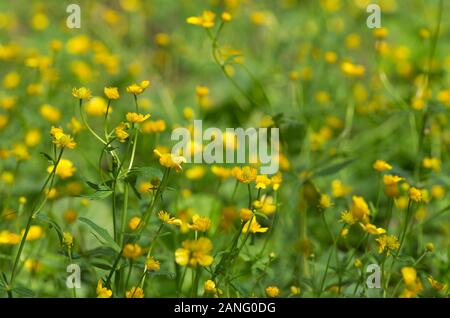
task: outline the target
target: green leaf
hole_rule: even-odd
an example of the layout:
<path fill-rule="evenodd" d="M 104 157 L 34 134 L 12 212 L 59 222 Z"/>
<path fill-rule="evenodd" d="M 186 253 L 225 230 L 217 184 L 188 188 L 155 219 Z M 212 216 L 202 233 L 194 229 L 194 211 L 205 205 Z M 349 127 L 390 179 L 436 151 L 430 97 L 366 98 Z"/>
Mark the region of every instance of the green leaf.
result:
<path fill-rule="evenodd" d="M 334 164 L 319 170 L 320 171 L 316 171 L 313 175 L 315 177 L 319 177 L 324 176 L 331 175 L 336 173 L 355 161 L 356 161 L 356 158 L 352 158 L 336 164 Z"/>
<path fill-rule="evenodd" d="M 120 248 L 119 246 L 110 235 L 107 230 L 99 226 L 87 218 L 81 217 L 78 220 L 86 224 L 95 232 L 91 233 L 103 244 L 108 246 L 112 248 L 117 252 L 120 252 Z"/>
<path fill-rule="evenodd" d="M 101 189 L 100 185 L 94 183 L 89 181 L 86 181 L 86 184 L 90 187 L 95 190 L 100 191 Z"/>
<path fill-rule="evenodd" d="M 109 264 L 100 262 L 93 261 L 95 262 L 91 262 L 91 265 L 97 268 L 105 270 L 111 270 L 112 268 L 113 267 Z"/>
<path fill-rule="evenodd" d="M 12 291 L 17 294 L 21 296 L 28 297 L 34 297 L 35 295 L 35 293 L 31 290 L 25 287 L 21 286 L 17 287 L 14 287 Z"/>
<path fill-rule="evenodd" d="M 103 190 L 101 191 L 97 191 L 91 194 L 82 195 L 79 197 L 84 197 L 89 199 L 91 200 L 100 199 L 104 199 L 112 195 L 113 191 L 109 190 Z"/>
<path fill-rule="evenodd" d="M 260 212 L 256 211 L 254 212 L 255 214 L 256 215 L 266 220 L 268 220 L 268 216 Z"/>
<path fill-rule="evenodd" d="M 47 153 L 41 152 L 39 153 L 46 158 L 49 162 L 53 164 L 54 162 L 53 158 L 49 155 Z"/>

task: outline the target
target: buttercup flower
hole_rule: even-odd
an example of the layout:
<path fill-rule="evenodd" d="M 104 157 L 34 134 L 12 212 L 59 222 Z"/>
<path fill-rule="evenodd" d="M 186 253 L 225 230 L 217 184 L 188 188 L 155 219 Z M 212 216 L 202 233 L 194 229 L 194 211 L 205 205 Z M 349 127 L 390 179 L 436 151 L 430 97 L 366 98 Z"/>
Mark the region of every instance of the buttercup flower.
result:
<path fill-rule="evenodd" d="M 133 244 L 129 243 L 125 245 L 123 251 L 123 256 L 130 259 L 135 259 L 139 258 L 142 254 L 142 248 L 137 244 Z"/>
<path fill-rule="evenodd" d="M 138 287 L 133 287 L 128 291 L 126 291 L 126 298 L 143 298 L 144 296 L 144 292 L 142 288 Z"/>
<path fill-rule="evenodd" d="M 361 220 L 364 222 L 368 220 L 368 216 L 370 215 L 370 211 L 368 206 L 366 202 L 363 197 L 357 196 L 353 196 L 352 199 L 352 206 L 351 210 L 352 216 L 355 220 Z"/>
<path fill-rule="evenodd" d="M 154 153 L 159 157 L 159 161 L 162 166 L 169 168 L 175 168 L 178 173 L 182 170 L 181 164 L 186 162 L 185 158 L 181 156 L 177 156 L 170 153 L 165 153 L 163 154 L 156 149 L 155 148 Z"/>
<path fill-rule="evenodd" d="M 207 266 L 211 265 L 214 259 L 211 255 L 209 255 L 212 250 L 212 243 L 207 237 L 202 237 L 197 240 L 187 240 L 182 243 L 182 248 L 178 248 L 175 252 L 175 260 L 178 265 L 183 266 L 189 265 L 190 266 L 195 267 L 198 265 L 203 266 Z"/>
<path fill-rule="evenodd" d="M 112 291 L 108 289 L 105 287 L 103 287 L 102 282 L 101 280 L 98 280 L 98 282 L 96 290 L 97 298 L 110 298 L 112 295 Z"/>
<path fill-rule="evenodd" d="M 376 160 L 373 165 L 373 168 L 378 171 L 380 172 L 393 169 L 392 168 L 392 166 L 385 161 L 381 160 Z"/>
<path fill-rule="evenodd" d="M 73 96 L 79 99 L 84 100 L 82 99 L 87 99 L 91 97 L 91 91 L 85 87 L 82 87 L 78 88 L 73 88 L 72 91 L 72 96 Z"/>
<path fill-rule="evenodd" d="M 189 228 L 195 231 L 204 232 L 205 232 L 209 229 L 211 222 L 211 220 L 207 217 L 203 217 L 196 214 L 192 218 L 192 224 L 189 225 Z"/>
<path fill-rule="evenodd" d="M 182 225 L 182 221 L 181 220 L 174 217 L 171 217 L 169 213 L 165 211 L 160 211 L 158 214 L 159 219 L 163 222 L 167 224 L 170 224 L 180 226 Z"/>
<path fill-rule="evenodd" d="M 366 224 L 360 223 L 360 225 L 365 232 L 375 235 L 380 235 L 386 233 L 386 230 L 382 229 L 383 228 L 378 228 L 374 225 L 369 223 Z"/>
<path fill-rule="evenodd" d="M 234 167 L 232 170 L 232 174 L 239 182 L 246 183 L 244 184 L 250 183 L 256 180 L 257 173 L 256 169 L 249 166 L 246 166 L 242 168 Z"/>
<path fill-rule="evenodd" d="M 279 288 L 275 286 L 270 286 L 265 289 L 265 291 L 267 296 L 271 298 L 275 298 L 278 297 L 279 293 Z"/>
<path fill-rule="evenodd" d="M 145 80 L 140 83 L 141 84 L 136 84 L 134 83 L 130 85 L 126 88 L 126 92 L 131 94 L 138 95 L 143 93 L 150 85 L 150 81 L 146 80 Z"/>
<path fill-rule="evenodd" d="M 256 177 L 256 181 L 255 179 L 256 185 L 256 189 L 266 189 L 271 183 L 271 179 L 266 176 L 268 175 L 259 175 L 257 176 Z"/>
<path fill-rule="evenodd" d="M 266 227 L 261 227 L 261 226 L 257 221 L 255 217 L 252 218 L 252 219 L 246 222 L 242 229 L 242 233 L 246 233 L 249 232 L 254 234 L 257 233 L 264 233 L 268 231 L 268 228 Z"/>
<path fill-rule="evenodd" d="M 128 224 L 128 227 L 133 231 L 135 231 L 138 227 L 141 222 L 141 218 L 136 216 L 131 218 Z"/>
<path fill-rule="evenodd" d="M 30 228 L 26 238 L 26 241 L 33 241 L 42 238 L 44 235 L 44 231 L 42 227 L 37 225 L 32 225 Z M 21 233 L 22 237 L 25 233 L 25 230 L 22 230 Z"/>
<path fill-rule="evenodd" d="M 204 11 L 201 16 L 195 16 L 187 18 L 186 22 L 189 24 L 200 26 L 204 28 L 212 28 L 214 25 L 215 17 L 216 17 L 215 13 L 214 13 L 210 11 Z"/>
<path fill-rule="evenodd" d="M 160 270 L 160 262 L 156 260 L 151 256 L 150 256 L 146 259 L 145 264 L 147 271 L 156 271 Z"/>
<path fill-rule="evenodd" d="M 71 161 L 66 159 L 60 159 L 59 164 L 57 165 L 55 173 L 62 179 L 65 179 L 71 177 L 75 173 L 76 169 Z M 47 168 L 47 172 L 50 173 L 54 170 L 54 165 L 51 165 Z"/>
<path fill-rule="evenodd" d="M 379 249 L 379 253 L 385 253 L 387 257 L 388 256 L 389 256 L 391 252 L 399 249 L 400 245 L 396 236 L 390 235 L 383 235 L 374 240 L 377 242 Z"/>
<path fill-rule="evenodd" d="M 76 145 L 76 144 L 71 136 L 67 134 L 64 134 L 63 129 L 61 128 L 52 127 L 50 131 L 50 133 L 53 138 L 53 143 L 59 148 L 63 148 L 74 149 Z"/>
<path fill-rule="evenodd" d="M 141 114 L 140 114 L 133 112 L 128 112 L 126 115 L 126 120 L 132 123 L 141 123 L 145 121 L 146 120 L 152 116 L 148 114 L 145 115 Z"/>
<path fill-rule="evenodd" d="M 115 100 L 119 99 L 120 95 L 117 87 L 105 87 L 104 89 L 104 93 L 107 98 L 111 100 Z"/>
<path fill-rule="evenodd" d="M 115 135 L 119 141 L 123 143 L 124 142 L 128 139 L 129 135 L 127 131 L 126 131 L 128 128 L 126 123 L 121 122 L 114 130 L 115 131 Z"/>
<path fill-rule="evenodd" d="M 412 201 L 417 202 L 417 203 L 422 201 L 422 192 L 418 189 L 414 187 L 411 187 L 409 190 L 409 196 Z"/>

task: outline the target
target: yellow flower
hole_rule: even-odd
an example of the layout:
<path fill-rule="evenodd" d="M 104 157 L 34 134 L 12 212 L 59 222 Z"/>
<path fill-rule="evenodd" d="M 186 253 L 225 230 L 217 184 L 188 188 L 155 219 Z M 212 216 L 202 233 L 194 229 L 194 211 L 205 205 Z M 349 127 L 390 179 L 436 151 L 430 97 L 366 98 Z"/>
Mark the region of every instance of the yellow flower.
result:
<path fill-rule="evenodd" d="M 208 266 L 212 264 L 214 259 L 211 255 L 209 255 L 212 250 L 212 243 L 207 237 L 202 237 L 197 240 L 187 240 L 182 243 L 182 248 L 178 248 L 175 252 L 175 260 L 178 265 L 183 266 L 189 265 L 195 267 L 198 265 L 203 266 Z"/>
<path fill-rule="evenodd" d="M 384 189 L 385 194 L 389 197 L 396 197 L 399 195 L 398 182 L 399 182 L 405 179 L 404 178 L 394 175 L 393 175 L 388 174 L 383 176 L 383 182 L 385 185 L 385 191 Z"/>
<path fill-rule="evenodd" d="M 332 204 L 330 197 L 326 194 L 322 194 L 320 195 L 319 206 L 323 209 L 325 209 L 331 206 Z"/>
<path fill-rule="evenodd" d="M 11 150 L 11 153 L 15 156 L 16 160 L 20 161 L 22 160 L 26 160 L 30 158 L 30 155 L 27 148 L 24 144 L 20 144 L 14 144 Z"/>
<path fill-rule="evenodd" d="M 385 185 L 391 185 L 396 184 L 401 181 L 405 179 L 404 178 L 394 175 L 387 174 L 389 175 L 383 175 L 383 181 Z"/>
<path fill-rule="evenodd" d="M 111 100 L 115 100 L 119 99 L 120 95 L 117 87 L 105 87 L 104 89 L 104 93 L 107 98 Z"/>
<path fill-rule="evenodd" d="M 253 214 L 252 210 L 245 208 L 241 208 L 240 211 L 240 216 L 241 220 L 245 221 L 249 221 L 250 220 L 254 217 L 254 212 Z"/>
<path fill-rule="evenodd" d="M 448 285 L 443 283 L 441 283 L 435 280 L 432 276 L 428 276 L 427 279 L 432 288 L 438 291 L 442 291 L 447 289 Z"/>
<path fill-rule="evenodd" d="M 91 46 L 91 41 L 89 37 L 86 35 L 82 34 L 71 38 L 67 41 L 66 47 L 67 51 L 71 54 L 84 54 L 88 52 Z"/>
<path fill-rule="evenodd" d="M 360 259 L 356 259 L 354 262 L 354 267 L 357 268 L 361 268 L 362 266 L 363 265 L 361 260 Z"/>
<path fill-rule="evenodd" d="M 120 142 L 125 142 L 129 136 L 129 135 L 126 130 L 128 128 L 126 124 L 127 123 L 122 122 L 113 130 L 115 131 L 115 135 L 119 141 Z"/>
<path fill-rule="evenodd" d="M 240 182 L 248 184 L 256 180 L 257 173 L 256 169 L 249 166 L 246 166 L 242 168 L 235 167 L 232 169 L 232 173 L 235 178 Z"/>
<path fill-rule="evenodd" d="M 422 192 L 418 189 L 414 187 L 411 187 L 409 190 L 409 197 L 412 201 L 417 202 L 418 202 L 422 201 Z"/>
<path fill-rule="evenodd" d="M 102 282 L 101 280 L 98 280 L 98 282 L 96 290 L 97 298 L 110 298 L 112 295 L 112 291 L 108 289 L 105 287 L 103 287 Z"/>
<path fill-rule="evenodd" d="M 422 162 L 423 167 L 427 169 L 430 169 L 436 172 L 440 172 L 441 170 L 441 160 L 440 160 L 437 158 L 435 158 L 425 157 Z"/>
<path fill-rule="evenodd" d="M 271 298 L 275 298 L 278 297 L 279 293 L 279 288 L 275 286 L 268 286 L 265 290 L 267 296 Z"/>
<path fill-rule="evenodd" d="M 301 291 L 300 287 L 296 286 L 291 286 L 290 289 L 291 294 L 294 295 L 299 295 Z"/>
<path fill-rule="evenodd" d="M 206 172 L 204 167 L 200 166 L 197 166 L 186 170 L 185 173 L 186 177 L 191 180 L 197 180 L 203 178 Z"/>
<path fill-rule="evenodd" d="M 211 280 L 207 280 L 204 284 L 205 293 L 206 292 L 211 293 L 215 293 L 216 291 L 216 286 L 215 282 Z"/>
<path fill-rule="evenodd" d="M 266 176 L 268 175 L 258 175 L 255 180 L 256 184 L 256 189 L 264 189 L 271 184 L 271 179 Z"/>
<path fill-rule="evenodd" d="M 396 236 L 390 235 L 383 235 L 374 240 L 377 242 L 379 248 L 379 252 L 380 254 L 384 252 L 385 252 L 387 256 L 389 256 L 391 251 L 398 250 L 400 246 L 400 245 Z"/>
<path fill-rule="evenodd" d="M 166 122 L 163 120 L 158 120 L 156 121 L 149 121 L 145 122 L 142 126 L 142 132 L 145 133 L 160 133 L 165 131 L 166 129 Z"/>
<path fill-rule="evenodd" d="M 272 187 L 274 191 L 278 191 L 278 190 L 280 187 L 283 180 L 282 177 L 282 175 L 279 171 L 277 174 L 273 175 L 271 179 Z"/>
<path fill-rule="evenodd" d="M 228 12 L 223 12 L 221 15 L 221 20 L 225 23 L 230 22 L 232 19 L 232 15 Z"/>
<path fill-rule="evenodd" d="M 85 109 L 88 114 L 92 116 L 101 116 L 105 115 L 108 108 L 108 107 L 107 103 L 105 99 L 101 97 L 94 97 L 88 101 L 84 106 Z M 111 112 L 111 109 L 109 109 L 109 112 Z"/>
<path fill-rule="evenodd" d="M 72 234 L 68 232 L 64 232 L 63 235 L 63 244 L 69 248 L 71 248 L 72 247 L 74 243 L 73 244 L 74 239 Z"/>
<path fill-rule="evenodd" d="M 133 244 L 129 243 L 125 245 L 123 251 L 123 256 L 130 259 L 135 259 L 139 258 L 142 254 L 142 248 L 137 244 Z"/>
<path fill-rule="evenodd" d="M 353 196 L 352 199 L 352 205 L 351 212 L 354 219 L 357 220 L 365 221 L 367 220 L 369 215 L 370 215 L 370 211 L 368 206 L 366 202 L 363 197 L 359 196 Z"/>
<path fill-rule="evenodd" d="M 360 77 L 364 75 L 365 71 L 365 70 L 364 66 L 355 64 L 348 62 L 342 62 L 341 65 L 341 69 L 344 74 L 350 77 Z"/>
<path fill-rule="evenodd" d="M 166 33 L 160 33 L 162 32 L 158 33 L 154 36 L 154 42 L 158 45 L 164 47 L 168 46 L 170 44 L 171 38 L 170 40 L 170 35 Z"/>
<path fill-rule="evenodd" d="M 8 89 L 12 89 L 18 86 L 20 82 L 20 75 L 16 72 L 11 72 L 7 74 L 6 74 L 3 79 L 3 86 Z"/>
<path fill-rule="evenodd" d="M 392 168 L 392 166 L 385 161 L 381 160 L 376 160 L 373 165 L 373 168 L 378 171 L 380 172 L 393 169 Z"/>
<path fill-rule="evenodd" d="M 4 182 L 6 184 L 11 184 L 13 183 L 15 178 L 13 173 L 9 171 L 4 171 L 3 173 L 2 171 L 1 178 L 2 182 Z"/>
<path fill-rule="evenodd" d="M 44 231 L 42 227 L 37 225 L 32 225 L 29 230 L 26 239 L 26 241 L 33 241 L 43 237 L 44 235 Z M 21 233 L 22 237 L 24 236 L 25 232 L 25 230 L 22 230 Z"/>
<path fill-rule="evenodd" d="M 44 104 L 40 107 L 39 111 L 42 117 L 48 121 L 51 122 L 56 122 L 60 119 L 61 115 L 59 109 L 48 104 Z"/>
<path fill-rule="evenodd" d="M 246 233 L 249 231 L 254 234 L 257 233 L 264 233 L 268 231 L 268 227 L 261 227 L 261 226 L 257 221 L 255 217 L 252 218 L 252 219 L 246 222 L 242 229 L 242 233 Z"/>
<path fill-rule="evenodd" d="M 75 173 L 76 169 L 71 161 L 66 159 L 61 159 L 58 164 L 55 172 L 61 179 L 65 179 L 70 177 Z M 47 169 L 47 173 L 52 173 L 53 169 L 54 169 L 54 165 L 50 165 Z"/>
<path fill-rule="evenodd" d="M 148 271 L 156 271 L 160 270 L 160 262 L 156 260 L 151 256 L 150 256 L 146 259 L 145 264 L 147 272 Z"/>
<path fill-rule="evenodd" d="M 126 298 L 143 298 L 144 296 L 144 292 L 142 288 L 138 287 L 133 287 L 128 291 L 126 291 Z"/>
<path fill-rule="evenodd" d="M 154 152 L 159 158 L 159 163 L 163 166 L 169 168 L 175 168 L 177 172 L 180 172 L 182 169 L 181 165 L 182 163 L 186 163 L 186 159 L 182 156 L 180 156 L 174 155 L 170 153 L 166 153 L 162 154 L 159 150 L 155 149 Z"/>
<path fill-rule="evenodd" d="M 53 138 L 53 143 L 59 148 L 63 148 L 74 149 L 76 145 L 76 144 L 73 139 L 70 135 L 64 133 L 63 129 L 61 128 L 52 127 L 50 131 L 50 133 Z"/>
<path fill-rule="evenodd" d="M 65 211 L 63 217 L 65 222 L 69 224 L 72 224 L 77 218 L 77 214 L 75 210 L 71 209 Z"/>
<path fill-rule="evenodd" d="M 423 286 L 421 281 L 417 274 L 416 270 L 412 267 L 402 267 L 401 272 L 406 289 L 405 290 L 401 296 L 404 297 L 409 298 L 414 297 L 418 294 L 423 290 Z"/>
<path fill-rule="evenodd" d="M 128 227 L 133 231 L 135 231 L 141 222 L 141 218 L 136 216 L 131 218 L 128 224 Z"/>
<path fill-rule="evenodd" d="M 144 115 L 133 112 L 128 112 L 126 115 L 126 120 L 132 123 L 141 123 L 151 117 L 151 115 L 149 114 Z"/>
<path fill-rule="evenodd" d="M 143 93 L 150 85 L 150 81 L 146 80 L 145 80 L 138 84 L 134 83 L 128 86 L 127 85 L 126 92 L 134 95 L 138 95 Z"/>
<path fill-rule="evenodd" d="M 189 24 L 200 26 L 204 28 L 212 28 L 214 25 L 215 16 L 216 16 L 214 12 L 208 11 L 203 11 L 202 15 L 200 16 L 195 16 L 187 18 L 186 22 Z"/>
<path fill-rule="evenodd" d="M 182 221 L 181 220 L 174 217 L 171 217 L 169 213 L 165 211 L 160 211 L 158 214 L 159 219 L 163 222 L 167 224 L 175 225 L 180 226 L 182 225 Z"/>
<path fill-rule="evenodd" d="M 194 112 L 192 108 L 190 107 L 185 107 L 183 110 L 183 117 L 187 120 L 189 120 L 193 118 L 194 114 Z"/>
<path fill-rule="evenodd" d="M 67 128 L 74 134 L 76 134 L 81 131 L 83 127 L 81 123 L 78 121 L 76 117 L 72 117 L 70 123 L 67 124 Z"/>
<path fill-rule="evenodd" d="M 377 235 L 385 234 L 386 232 L 387 231 L 382 228 L 378 228 L 374 225 L 369 223 L 366 224 L 360 223 L 360 225 L 364 231 L 370 234 Z"/>
<path fill-rule="evenodd" d="M 25 137 L 25 142 L 26 146 L 31 147 L 33 147 L 39 144 L 41 137 L 41 133 L 39 129 L 31 129 L 27 131 Z"/>
<path fill-rule="evenodd" d="M 44 267 L 44 265 L 38 260 L 30 259 L 26 259 L 26 260 L 24 263 L 24 267 L 31 272 L 35 272 L 34 273 L 41 271 Z"/>
<path fill-rule="evenodd" d="M 0 231 L 0 245 L 15 245 L 21 242 L 21 236 L 15 233 L 13 233 L 7 230 L 2 230 L 4 231 Z"/>
<path fill-rule="evenodd" d="M 39 31 L 47 29 L 49 22 L 48 18 L 45 14 L 41 13 L 35 13 L 37 14 L 33 15 L 31 22 L 32 27 L 36 30 L 40 30 Z"/>
<path fill-rule="evenodd" d="M 343 197 L 350 193 L 351 191 L 352 190 L 350 186 L 344 185 L 341 181 L 336 179 L 337 180 L 333 180 L 331 184 L 332 192 L 332 196 L 336 198 Z"/>
<path fill-rule="evenodd" d="M 253 207 L 263 213 L 267 215 L 269 215 L 275 212 L 277 207 L 273 202 L 273 197 L 271 196 L 264 195 L 259 199 L 261 200 L 255 200 L 253 203 Z"/>
<path fill-rule="evenodd" d="M 347 228 L 343 228 L 340 232 L 340 235 L 342 238 L 346 238 L 347 237 L 349 233 L 349 229 Z"/>
<path fill-rule="evenodd" d="M 432 196 L 437 199 L 441 199 L 444 198 L 445 194 L 445 188 L 443 186 L 439 185 L 434 185 L 433 187 L 432 185 L 431 192 Z"/>
<path fill-rule="evenodd" d="M 192 218 L 192 224 L 189 225 L 189 228 L 195 231 L 204 232 L 206 232 L 209 228 L 211 224 L 211 220 L 207 217 L 203 217 L 196 214 Z"/>
<path fill-rule="evenodd" d="M 86 99 L 91 97 L 91 91 L 85 87 L 82 87 L 78 88 L 73 88 L 72 91 L 72 96 L 77 98 L 80 99 Z"/>
<path fill-rule="evenodd" d="M 435 248 L 433 243 L 430 242 L 426 244 L 426 251 L 429 252 L 433 252 Z"/>
<path fill-rule="evenodd" d="M 230 169 L 214 165 L 211 168 L 211 172 L 216 176 L 220 178 L 222 181 L 228 179 L 231 173 Z"/>

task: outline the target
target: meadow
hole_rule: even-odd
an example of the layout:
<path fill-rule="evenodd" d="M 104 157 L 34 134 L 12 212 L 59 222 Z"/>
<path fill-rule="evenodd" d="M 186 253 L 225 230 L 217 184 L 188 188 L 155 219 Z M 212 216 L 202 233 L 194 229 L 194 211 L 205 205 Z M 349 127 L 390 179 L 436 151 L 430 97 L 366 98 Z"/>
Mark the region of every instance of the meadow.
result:
<path fill-rule="evenodd" d="M 80 10 L 79 27 L 69 28 L 67 6 L 75 1 L 16 0 L 0 2 L 0 297 L 152 298 L 159 297 L 288 297 L 299 298 L 322 297 L 445 298 L 449 296 L 450 269 L 449 118 L 450 101 L 450 4 L 442 0 L 207 0 L 149 0 L 77 1 Z M 204 129 L 218 128 L 209 139 L 226 152 L 251 152 L 251 145 L 244 144 L 226 128 L 276 129 L 267 141 L 279 170 L 263 175 L 260 160 L 248 157 L 244 163 L 212 163 L 187 159 L 208 147 L 208 138 L 193 123 L 200 119 Z M 179 128 L 203 136 L 182 152 L 173 152 L 172 132 Z M 375 2 L 381 10 L 381 28 L 369 28 L 367 6 Z"/>

